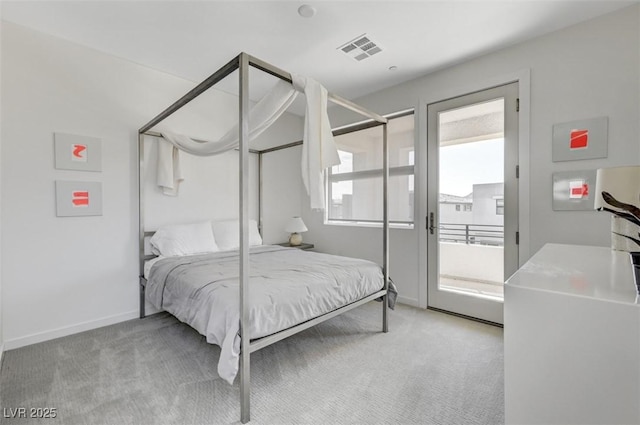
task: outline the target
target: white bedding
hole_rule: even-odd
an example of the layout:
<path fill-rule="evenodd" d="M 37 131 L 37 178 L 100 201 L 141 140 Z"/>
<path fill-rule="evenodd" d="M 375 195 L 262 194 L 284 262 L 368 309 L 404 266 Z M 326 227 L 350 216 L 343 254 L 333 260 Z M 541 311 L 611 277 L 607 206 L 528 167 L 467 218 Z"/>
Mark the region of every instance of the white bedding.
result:
<path fill-rule="evenodd" d="M 265 245 L 251 248 L 249 298 L 250 312 L 249 327 L 251 339 L 267 336 L 361 299 L 383 288 L 383 275 L 380 266 L 369 261 L 305 251 L 293 248 Z M 146 292 L 148 300 L 157 308 L 166 310 L 204 335 L 209 343 L 217 344 L 222 348 L 217 373 L 231 384 L 237 374 L 240 348 L 239 323 L 238 251 L 228 251 L 202 255 L 157 259 L 150 269 Z"/>
<path fill-rule="evenodd" d="M 150 271 L 154 264 L 158 261 L 164 258 L 166 258 L 162 256 L 158 256 L 160 257 L 155 257 L 151 259 L 144 262 L 144 267 L 143 274 L 144 278 L 148 280 L 149 278 Z"/>

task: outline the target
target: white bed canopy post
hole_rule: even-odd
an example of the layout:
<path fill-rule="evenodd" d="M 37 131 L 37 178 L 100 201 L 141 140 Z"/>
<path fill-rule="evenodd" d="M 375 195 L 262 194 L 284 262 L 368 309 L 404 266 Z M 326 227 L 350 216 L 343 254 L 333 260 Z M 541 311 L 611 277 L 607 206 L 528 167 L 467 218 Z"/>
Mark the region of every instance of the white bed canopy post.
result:
<path fill-rule="evenodd" d="M 248 262 L 249 258 L 249 191 L 248 187 L 249 175 L 249 98 L 248 93 L 249 71 L 249 59 L 247 53 L 240 53 L 239 58 L 239 166 L 240 174 L 239 191 L 240 195 L 239 204 L 239 222 L 240 250 L 239 255 L 240 297 L 240 361 L 241 423 L 247 423 L 250 419 L 250 360 L 249 307 L 249 266 Z"/>

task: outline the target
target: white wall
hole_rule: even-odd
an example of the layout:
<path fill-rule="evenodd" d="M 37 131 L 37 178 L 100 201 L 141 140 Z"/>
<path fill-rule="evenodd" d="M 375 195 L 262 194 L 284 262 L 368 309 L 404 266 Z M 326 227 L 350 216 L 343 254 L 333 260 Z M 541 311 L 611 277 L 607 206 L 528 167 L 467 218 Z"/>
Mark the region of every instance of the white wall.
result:
<path fill-rule="evenodd" d="M 262 154 L 263 192 L 262 198 L 263 208 L 263 226 L 262 233 L 264 243 L 274 244 L 288 241 L 289 234 L 283 230 L 291 217 L 301 215 L 303 187 L 301 172 L 301 146 L 289 148 Z M 307 239 L 306 234 L 303 234 L 303 239 Z M 307 197 L 304 202 L 309 202 Z"/>
<path fill-rule="evenodd" d="M 426 221 L 425 170 L 426 117 L 422 115 L 427 104 L 511 80 L 514 75 L 530 75 L 530 87 L 521 87 L 521 95 L 530 89 L 530 104 L 521 104 L 521 114 L 528 114 L 529 131 L 529 151 L 521 152 L 521 169 L 520 192 L 522 208 L 521 226 L 521 263 L 545 244 L 551 242 L 608 246 L 610 240 L 608 215 L 591 211 L 577 212 L 552 211 L 551 186 L 553 172 L 632 164 L 638 164 L 640 158 L 639 127 L 639 7 L 635 6 L 458 65 L 397 86 L 386 89 L 357 100 L 361 104 L 379 113 L 389 113 L 415 107 L 418 114 L 417 154 L 416 202 L 418 219 L 415 230 L 392 230 L 390 274 L 399 287 L 403 300 L 415 304 L 426 305 Z M 604 159 L 553 163 L 551 155 L 552 124 L 601 116 L 609 116 L 609 156 Z M 369 258 L 377 255 L 380 240 L 376 229 L 323 226 L 322 215 L 306 209 L 303 216 L 310 229 L 306 239 L 313 239 L 322 250 Z M 361 118 L 332 107 L 332 123 L 335 127 Z"/>
<path fill-rule="evenodd" d="M 238 217 L 239 211 L 239 155 L 237 151 L 229 151 L 216 156 L 204 157 L 181 153 L 181 166 L 185 180 L 179 185 L 179 196 L 165 196 L 156 183 L 157 161 L 157 138 L 145 138 L 145 185 L 144 190 L 145 230 L 157 230 L 161 225 L 233 218 Z M 257 155 L 251 153 L 249 174 L 250 180 L 250 218 L 258 218 L 257 193 Z"/>
<path fill-rule="evenodd" d="M 193 83 L 8 23 L 2 23 L 2 56 L 2 212 L 2 282 L 3 320 L 5 348 L 11 348 L 99 326 L 137 317 L 138 266 L 137 237 L 138 220 L 137 167 L 137 129 L 193 87 Z M 187 159 L 187 179 L 182 187 L 186 194 L 194 194 L 197 188 L 209 190 L 200 197 L 211 196 L 206 208 L 195 214 L 231 216 L 234 201 L 226 198 L 237 185 L 237 153 L 231 152 L 217 159 Z M 191 105 L 166 123 L 173 130 L 201 138 L 224 133 L 231 119 L 237 119 L 237 98 L 219 91 Z M 62 132 L 98 137 L 102 140 L 103 171 L 99 173 L 55 170 L 53 159 L 53 132 Z M 98 217 L 60 218 L 55 217 L 54 181 L 60 179 L 98 181 L 103 184 L 103 215 Z M 197 180 L 202 175 L 234 175 L 236 180 L 213 189 L 208 180 Z M 292 141 L 289 129 L 269 129 L 265 137 L 281 143 Z M 159 200 L 156 196 L 156 212 L 173 203 L 174 199 Z M 148 224 L 155 225 L 166 219 L 148 217 Z M 299 123 L 299 117 L 288 117 L 284 123 Z M 184 221 L 195 217 L 190 209 Z M 224 203 L 224 212 L 216 209 Z"/>
<path fill-rule="evenodd" d="M 187 91 L 195 84 L 7 23 L 1 25 L 1 77 L 2 95 L 0 228 L 2 232 L 0 267 L 2 335 L 7 349 L 137 316 L 137 252 L 136 129 Z M 634 7 L 393 87 L 357 100 L 378 113 L 388 113 L 415 107 L 418 114 L 417 137 L 416 230 L 391 229 L 391 276 L 400 288 L 401 301 L 421 306 L 425 297 L 425 250 L 424 144 L 426 139 L 424 105 L 496 81 L 527 68 L 531 73 L 531 105 L 523 105 L 523 113 L 530 111 L 530 151 L 525 154 L 530 182 L 520 194 L 530 192 L 530 238 L 523 241 L 531 254 L 547 242 L 609 245 L 609 216 L 592 212 L 554 212 L 551 208 L 551 178 L 552 172 L 639 163 L 640 151 L 638 140 L 640 30 L 638 6 Z M 301 211 L 309 230 L 304 239 L 317 245 L 319 250 L 381 261 L 381 233 L 379 229 L 324 225 L 322 214 L 310 211 L 299 180 L 297 149 L 289 149 L 266 159 L 265 173 L 280 179 L 292 196 L 282 197 L 277 191 L 266 194 L 269 215 L 280 219 L 270 227 L 265 223 L 265 237 L 274 243 L 287 235 L 279 230 L 287 217 Z M 607 159 L 555 163 L 551 162 L 551 128 L 554 123 L 599 116 L 609 116 L 609 155 Z M 53 132 L 57 131 L 101 137 L 103 145 L 103 171 L 97 174 L 53 169 Z M 104 209 L 102 217 L 55 218 L 53 188 L 56 179 L 102 181 Z M 202 124 L 201 108 L 177 117 L 171 125 L 196 137 L 222 127 Z M 355 116 L 333 109 L 331 122 L 336 126 L 352 121 Z M 277 143 L 297 140 L 288 128 L 282 137 L 277 130 L 270 131 Z M 223 100 L 207 117 L 221 116 L 230 104 Z"/>
<path fill-rule="evenodd" d="M 440 242 L 440 266 L 439 273 L 443 275 L 454 278 L 466 279 L 476 281 L 495 283 L 500 283 L 504 281 L 504 248 L 495 246 Z"/>

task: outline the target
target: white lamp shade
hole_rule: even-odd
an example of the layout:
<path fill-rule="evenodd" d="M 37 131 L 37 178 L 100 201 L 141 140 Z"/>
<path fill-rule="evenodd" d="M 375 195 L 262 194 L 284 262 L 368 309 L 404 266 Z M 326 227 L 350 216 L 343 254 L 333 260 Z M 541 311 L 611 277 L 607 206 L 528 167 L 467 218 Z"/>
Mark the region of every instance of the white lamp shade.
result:
<path fill-rule="evenodd" d="M 285 226 L 285 231 L 291 233 L 298 233 L 305 232 L 308 230 L 303 221 L 300 217 L 293 217 L 288 223 L 286 227 Z"/>
<path fill-rule="evenodd" d="M 606 203 L 602 197 L 603 190 L 609 193 L 618 201 L 636 206 L 640 206 L 640 166 L 626 166 L 622 167 L 597 169 L 594 208 L 597 209 L 603 207 L 612 208 L 612 206 Z"/>

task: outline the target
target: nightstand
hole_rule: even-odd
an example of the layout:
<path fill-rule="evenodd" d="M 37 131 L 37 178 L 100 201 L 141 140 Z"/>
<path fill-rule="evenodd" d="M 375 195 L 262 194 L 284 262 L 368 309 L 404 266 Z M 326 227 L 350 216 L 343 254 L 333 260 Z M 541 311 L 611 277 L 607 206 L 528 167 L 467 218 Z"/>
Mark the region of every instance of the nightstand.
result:
<path fill-rule="evenodd" d="M 301 243 L 300 245 L 294 246 L 290 245 L 289 241 L 284 243 L 279 243 L 275 245 L 277 245 L 285 247 L 290 247 L 297 248 L 303 250 L 310 250 L 314 248 L 314 244 L 306 243 Z"/>

